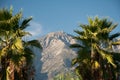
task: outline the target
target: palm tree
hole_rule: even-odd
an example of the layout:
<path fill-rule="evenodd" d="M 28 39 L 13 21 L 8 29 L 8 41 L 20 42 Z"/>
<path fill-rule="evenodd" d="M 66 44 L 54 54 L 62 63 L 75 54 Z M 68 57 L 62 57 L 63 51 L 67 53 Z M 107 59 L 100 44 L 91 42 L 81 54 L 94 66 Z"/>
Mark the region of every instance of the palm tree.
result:
<path fill-rule="evenodd" d="M 74 72 L 69 72 L 65 73 L 60 73 L 55 76 L 53 80 L 84 80 L 82 78 L 77 76 Z"/>
<path fill-rule="evenodd" d="M 20 12 L 15 15 L 12 14 L 12 10 L 14 9 L 10 8 L 10 10 L 5 9 L 1 9 L 0 12 L 0 63 L 1 67 L 0 76 L 1 80 L 9 80 L 10 77 L 10 80 L 15 80 L 16 76 L 17 76 L 17 80 L 28 80 L 27 77 L 28 76 L 22 76 L 24 75 L 28 75 L 28 68 L 31 68 L 32 64 L 32 60 L 34 56 L 34 54 L 31 47 L 33 47 L 31 46 L 37 47 L 41 49 L 41 47 L 38 41 L 37 40 L 25 41 L 23 39 L 26 35 L 30 35 L 30 33 L 25 31 L 25 29 L 30 25 L 28 24 L 32 19 L 31 17 L 23 20 L 22 17 L 22 13 Z"/>
<path fill-rule="evenodd" d="M 88 19 L 89 23 L 90 24 L 82 24 L 79 26 L 83 29 L 82 31 L 76 30 L 74 31 L 79 35 L 74 37 L 74 38 L 83 43 L 79 44 L 72 44 L 71 47 L 73 48 L 77 48 L 79 49 L 77 54 L 78 54 L 77 58 L 74 58 L 72 62 L 73 65 L 77 64 L 76 71 L 80 76 L 81 74 L 84 80 L 112 80 L 112 79 L 116 80 L 116 79 L 118 76 L 118 68 L 120 65 L 117 65 L 119 64 L 115 62 L 118 61 L 119 63 L 120 54 L 117 53 L 113 51 L 113 45 L 117 45 L 120 44 L 118 40 L 116 43 L 114 39 L 120 35 L 120 33 L 111 34 L 111 33 L 117 26 L 117 24 L 113 24 L 112 22 L 107 20 L 106 18 L 100 19 L 97 17 L 96 16 L 94 20 L 91 18 Z M 117 54 L 117 58 L 116 56 Z"/>

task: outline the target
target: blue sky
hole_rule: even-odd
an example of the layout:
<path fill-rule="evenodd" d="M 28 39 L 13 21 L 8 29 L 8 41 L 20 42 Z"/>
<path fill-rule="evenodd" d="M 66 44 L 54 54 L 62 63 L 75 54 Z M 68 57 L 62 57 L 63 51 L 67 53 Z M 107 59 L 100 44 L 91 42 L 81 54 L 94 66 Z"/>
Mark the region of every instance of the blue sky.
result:
<path fill-rule="evenodd" d="M 0 8 L 6 7 L 8 8 L 12 5 L 14 9 L 14 13 L 15 13 L 19 12 L 22 7 L 23 13 L 23 17 L 26 18 L 30 16 L 33 16 L 33 19 L 30 24 L 31 25 L 27 30 L 31 32 L 33 35 L 32 39 L 33 38 L 38 38 L 50 32 L 57 31 L 62 31 L 66 32 L 70 34 L 74 34 L 73 30 L 78 29 L 79 24 L 82 23 L 87 23 L 87 18 L 90 17 L 98 16 L 99 17 L 107 17 L 111 20 L 116 23 L 118 23 L 118 27 L 113 31 L 116 32 L 120 32 L 120 0 L 1 0 L 0 3 Z"/>

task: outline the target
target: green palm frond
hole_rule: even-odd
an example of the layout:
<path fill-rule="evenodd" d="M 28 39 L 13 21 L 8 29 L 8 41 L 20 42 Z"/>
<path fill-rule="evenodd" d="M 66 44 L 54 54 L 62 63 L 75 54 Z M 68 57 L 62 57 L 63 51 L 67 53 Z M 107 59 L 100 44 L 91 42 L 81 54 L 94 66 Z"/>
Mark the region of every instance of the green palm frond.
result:
<path fill-rule="evenodd" d="M 109 28 L 112 24 L 112 22 L 107 20 L 107 18 L 102 18 L 104 19 L 101 19 L 102 24 L 101 29 L 105 28 Z"/>
<path fill-rule="evenodd" d="M 12 16 L 11 12 L 10 14 L 9 11 L 5 8 L 1 9 L 0 10 L 0 21 L 7 20 L 11 18 Z"/>
<path fill-rule="evenodd" d="M 120 39 L 119 41 L 113 42 L 112 41 L 112 45 L 120 45 Z"/>
<path fill-rule="evenodd" d="M 9 14 L 10 13 L 12 16 L 13 12 L 13 6 L 10 6 Z"/>
<path fill-rule="evenodd" d="M 78 66 L 74 69 L 76 69 L 78 73 L 82 75 L 83 79 L 89 80 L 89 79 L 93 80 L 102 79 L 106 79 L 111 75 L 109 74 L 113 74 L 111 77 L 111 79 L 113 75 L 114 77 L 115 75 L 112 73 L 119 74 L 115 72 L 116 71 L 118 72 L 119 69 L 116 69 L 119 67 L 117 62 L 115 61 L 120 61 L 119 55 L 118 54 L 112 54 L 114 53 L 113 46 L 116 45 L 120 45 L 120 41 L 115 41 L 115 38 L 120 36 L 120 33 L 111 34 L 111 33 L 117 26 L 117 24 L 113 24 L 111 20 L 110 22 L 107 18 L 100 19 L 97 17 L 93 18 L 95 19 L 89 18 L 88 17 L 89 24 L 80 24 L 80 28 L 83 30 L 80 29 L 80 31 L 78 30 L 73 31 L 78 34 L 78 35 L 73 38 L 77 40 L 81 43 L 77 44 L 71 44 L 71 48 L 78 48 L 77 57 L 73 59 L 72 63 L 73 65 L 78 64 Z M 87 72 L 92 74 L 88 77 Z M 96 76 L 96 74 L 102 75 L 100 76 L 94 77 Z M 90 66 L 89 66 L 85 64 L 90 64 Z M 117 55 L 119 56 L 117 57 L 116 57 Z M 78 45 L 81 44 L 83 45 Z M 106 69 L 107 71 L 104 70 Z M 108 76 L 103 76 L 106 75 Z M 102 78 L 99 78 L 100 77 Z"/>
<path fill-rule="evenodd" d="M 25 31 L 18 28 L 16 31 L 16 36 L 23 37 L 29 35 L 31 36 L 33 34 L 29 34 L 31 33 Z"/>
<path fill-rule="evenodd" d="M 120 62 L 120 53 L 113 53 L 113 59 L 119 62 Z"/>
<path fill-rule="evenodd" d="M 116 28 L 118 24 L 115 24 L 111 25 L 108 29 L 109 34 L 111 31 L 112 31 Z"/>
<path fill-rule="evenodd" d="M 120 33 L 116 33 L 109 36 L 110 41 L 111 40 L 115 39 L 115 38 L 120 36 Z"/>
<path fill-rule="evenodd" d="M 84 32 L 83 31 L 75 30 L 74 31 L 74 32 L 80 35 L 84 35 Z"/>
<path fill-rule="evenodd" d="M 32 40 L 30 41 L 29 41 L 25 44 L 29 46 L 34 46 L 41 49 L 42 48 L 38 40 Z"/>
<path fill-rule="evenodd" d="M 6 21 L 9 25 L 10 23 L 12 27 L 13 26 L 17 24 L 18 24 L 18 23 L 22 16 L 22 13 L 21 12 L 17 14 Z"/>
<path fill-rule="evenodd" d="M 93 22 L 92 18 L 89 17 L 88 20 L 90 26 L 92 26 Z"/>
<path fill-rule="evenodd" d="M 90 51 L 87 47 L 82 49 L 81 49 L 77 52 L 78 56 L 79 59 L 82 60 L 86 59 L 90 59 Z"/>
<path fill-rule="evenodd" d="M 11 58 L 10 58 L 15 65 L 15 66 L 19 66 L 21 64 L 19 63 L 23 61 L 21 61 L 23 57 L 21 54 L 12 54 L 15 52 L 13 52 L 10 54 Z M 24 62 L 25 62 L 25 61 L 24 60 Z"/>
<path fill-rule="evenodd" d="M 72 60 L 71 64 L 74 65 L 79 62 L 79 58 L 76 58 L 72 59 Z"/>
<path fill-rule="evenodd" d="M 23 49 L 23 47 L 22 40 L 19 38 L 16 39 L 14 44 L 17 49 Z"/>
<path fill-rule="evenodd" d="M 92 62 L 92 69 L 95 69 L 96 70 L 100 68 L 100 63 L 99 62 L 95 60 L 95 61 Z"/>
<path fill-rule="evenodd" d="M 23 20 L 23 21 L 20 27 L 21 30 L 25 29 L 29 26 L 28 23 L 29 22 L 32 20 L 32 17 L 30 17 L 28 18 Z"/>
<path fill-rule="evenodd" d="M 7 55 L 8 47 L 3 47 L 0 51 L 0 58 Z"/>
<path fill-rule="evenodd" d="M 6 73 L 7 67 L 11 66 L 7 64 L 10 64 L 10 61 L 12 61 L 13 65 L 14 66 L 16 67 L 12 69 L 15 71 L 15 70 L 19 69 L 21 72 L 25 66 L 27 66 L 31 67 L 33 58 L 34 58 L 34 53 L 31 49 L 32 46 L 38 47 L 40 49 L 42 48 L 39 42 L 40 41 L 34 40 L 28 41 L 24 41 L 22 40 L 24 36 L 29 35 L 30 35 L 30 33 L 25 31 L 25 27 L 26 29 L 30 20 L 31 21 L 32 18 L 31 17 L 24 20 L 20 19 L 22 18 L 22 13 L 20 12 L 15 15 L 11 14 L 13 13 L 12 8 L 9 10 L 5 9 L 1 9 L 0 12 L 0 62 L 3 69 L 4 67 L 5 74 L 5 75 L 4 75 L 0 73 L 0 75 L 1 75 L 5 78 L 6 78 Z M 17 75 L 18 73 L 20 78 L 21 76 L 19 75 L 25 75 L 22 73 L 16 72 Z M 22 22 L 21 24 L 19 23 Z M 17 69 L 16 68 L 17 66 Z"/>
<path fill-rule="evenodd" d="M 23 55 L 26 59 L 27 64 L 31 64 L 34 57 L 34 52 L 28 47 L 27 46 L 24 50 L 24 54 Z"/>
<path fill-rule="evenodd" d="M 111 27 L 113 23 L 111 22 L 113 21 L 106 21 L 105 25 L 106 23 L 106 26 L 103 26 L 108 28 Z"/>
<path fill-rule="evenodd" d="M 0 27 L 2 30 L 6 30 L 9 31 L 13 28 L 17 26 L 14 25 L 17 25 L 19 21 L 22 16 L 22 13 L 19 13 L 9 19 L 7 20 L 0 21 Z"/>
<path fill-rule="evenodd" d="M 113 67 L 117 67 L 116 66 L 114 63 L 113 57 L 111 53 L 112 52 L 109 52 L 105 50 L 99 49 L 101 48 L 96 47 L 97 50 L 102 57 L 102 58 L 107 60 L 108 64 L 109 62 Z"/>
<path fill-rule="evenodd" d="M 82 45 L 78 44 L 72 44 L 71 43 L 70 48 L 84 48 Z"/>
<path fill-rule="evenodd" d="M 80 25 L 80 26 L 83 30 L 84 31 L 89 28 L 89 25 L 81 24 Z"/>

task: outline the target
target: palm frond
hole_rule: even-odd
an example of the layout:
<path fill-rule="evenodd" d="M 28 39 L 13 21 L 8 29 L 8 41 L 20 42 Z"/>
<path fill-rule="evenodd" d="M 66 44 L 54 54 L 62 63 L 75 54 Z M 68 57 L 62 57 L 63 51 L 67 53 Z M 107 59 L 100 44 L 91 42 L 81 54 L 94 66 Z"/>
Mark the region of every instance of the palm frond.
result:
<path fill-rule="evenodd" d="M 74 32 L 80 35 L 84 35 L 84 32 L 83 31 L 75 30 L 74 31 Z"/>
<path fill-rule="evenodd" d="M 23 56 L 19 54 L 11 54 L 10 56 L 12 57 L 10 58 L 15 65 L 18 66 L 20 65 L 21 60 Z"/>
<path fill-rule="evenodd" d="M 28 47 L 27 46 L 24 50 L 24 54 L 23 55 L 26 59 L 27 64 L 31 64 L 32 61 L 34 57 L 34 52 Z"/>
<path fill-rule="evenodd" d="M 28 27 L 28 22 L 32 20 L 32 17 L 29 18 L 25 19 L 24 19 L 20 27 L 21 31 L 22 30 Z"/>
<path fill-rule="evenodd" d="M 7 20 L 11 18 L 12 17 L 12 13 L 11 15 L 8 10 L 5 8 L 1 9 L 0 10 L 0 21 Z"/>
<path fill-rule="evenodd" d="M 17 29 L 16 32 L 16 36 L 23 37 L 28 35 L 31 36 L 33 34 L 30 34 L 30 33 L 20 29 Z"/>
<path fill-rule="evenodd" d="M 113 53 L 113 59 L 116 61 L 120 62 L 120 53 Z"/>
<path fill-rule="evenodd" d="M 105 18 L 101 20 L 102 24 L 101 29 L 108 28 L 112 25 L 112 22 L 107 20 L 107 18 Z"/>
<path fill-rule="evenodd" d="M 99 49 L 101 48 L 96 47 L 97 50 L 104 60 L 106 59 L 108 62 L 109 63 L 114 67 L 116 68 L 116 63 L 115 65 L 114 60 L 112 54 L 109 53 L 112 53 L 105 50 Z"/>
<path fill-rule="evenodd" d="M 108 32 L 110 32 L 116 28 L 118 24 L 114 24 L 112 25 L 108 28 Z"/>
<path fill-rule="evenodd" d="M 41 49 L 42 48 L 38 40 L 30 40 L 32 41 L 28 41 L 27 44 L 29 46 L 34 46 Z"/>
<path fill-rule="evenodd" d="M 99 77 L 99 79 L 107 79 L 111 76 L 111 78 L 111 80 L 114 75 L 114 74 L 119 74 L 115 72 L 115 71 L 119 72 L 116 70 L 118 66 L 119 67 L 116 63 L 116 59 L 118 61 L 120 61 L 120 55 L 116 54 L 114 55 L 113 53 L 112 46 L 116 45 L 120 45 L 120 41 L 111 41 L 113 40 L 120 35 L 120 33 L 117 33 L 110 35 L 113 30 L 117 27 L 117 24 L 113 24 L 112 21 L 108 21 L 108 19 L 106 18 L 100 19 L 97 17 L 93 18 L 95 19 L 89 18 L 88 17 L 89 24 L 80 24 L 80 28 L 82 28 L 82 30 L 75 30 L 75 31 L 78 35 L 73 38 L 83 43 L 81 44 L 83 45 L 76 44 L 72 44 L 71 47 L 74 48 L 78 48 L 77 57 L 73 59 L 72 63 L 74 66 L 77 62 L 78 66 L 75 68 L 77 71 L 77 73 L 82 75 L 83 79 L 87 80 L 91 79 L 93 80 L 97 80 L 98 78 Z M 96 74 L 102 75 L 101 76 L 94 77 L 96 76 Z M 91 74 L 88 78 L 88 73 L 89 75 L 91 72 Z M 118 57 L 115 56 L 119 55 L 118 56 Z M 87 65 L 90 64 L 90 66 Z M 108 69 L 106 67 L 107 65 Z M 104 70 L 107 69 L 107 71 Z M 112 74 L 113 74 L 112 77 L 111 74 Z M 105 78 L 104 76 L 105 74 Z"/>
<path fill-rule="evenodd" d="M 28 22 L 32 19 L 31 17 L 24 20 L 23 21 L 21 25 L 20 22 L 22 17 L 22 13 L 20 12 L 15 15 L 12 14 L 12 7 L 10 10 L 4 9 L 0 10 L 0 63 L 3 63 L 0 66 L 2 66 L 2 70 L 4 69 L 5 71 L 5 75 L 4 76 L 1 72 L 0 75 L 2 74 L 6 79 L 6 72 L 7 68 L 11 65 L 7 65 L 11 63 L 9 62 L 12 61 L 14 67 L 15 65 L 15 68 L 12 69 L 15 71 L 16 69 L 17 71 L 16 66 L 17 67 L 22 71 L 24 67 L 24 66 L 28 66 L 31 67 L 32 61 L 34 57 L 34 54 L 32 50 L 31 51 L 31 46 L 36 46 L 34 47 L 42 48 L 39 42 L 40 41 L 34 40 L 29 41 L 27 42 L 26 40 L 26 42 L 22 40 L 23 37 L 30 34 L 29 32 L 24 31 L 24 29 L 28 26 Z M 20 73 L 20 75 L 24 75 L 24 73 Z M 18 74 L 19 74 L 19 72 L 15 72 Z M 17 75 L 20 77 L 22 76 Z M 3 80 L 3 78 L 1 79 Z M 5 78 L 4 80 L 6 80 Z"/>
<path fill-rule="evenodd" d="M 17 25 L 22 16 L 22 13 L 21 12 L 15 15 L 16 16 L 10 17 L 12 18 L 6 21 L 6 22 L 12 26 L 16 25 L 16 23 Z"/>
<path fill-rule="evenodd" d="M 112 45 L 120 45 L 120 39 L 119 41 L 113 42 L 112 41 Z"/>
<path fill-rule="evenodd" d="M 23 47 L 22 40 L 20 38 L 16 38 L 13 43 L 12 48 L 13 50 L 18 49 L 19 50 L 23 49 Z"/>
<path fill-rule="evenodd" d="M 116 33 L 111 35 L 110 35 L 109 39 L 112 40 L 115 38 L 120 36 L 120 33 Z"/>
<path fill-rule="evenodd" d="M 92 27 L 93 22 L 92 18 L 89 17 L 88 19 L 89 25 L 91 25 Z"/>
<path fill-rule="evenodd" d="M 18 22 L 22 16 L 22 15 L 23 14 L 19 13 L 9 19 L 7 20 L 0 21 L 0 27 L 2 30 L 6 30 L 9 31 L 13 28 L 16 27 L 14 26 L 18 24 Z"/>
<path fill-rule="evenodd" d="M 74 58 L 73 60 L 72 58 L 72 63 L 70 64 L 74 65 L 79 62 L 79 59 L 78 58 Z"/>
<path fill-rule="evenodd" d="M 78 44 L 72 44 L 71 43 L 70 48 L 84 48 L 82 45 Z"/>

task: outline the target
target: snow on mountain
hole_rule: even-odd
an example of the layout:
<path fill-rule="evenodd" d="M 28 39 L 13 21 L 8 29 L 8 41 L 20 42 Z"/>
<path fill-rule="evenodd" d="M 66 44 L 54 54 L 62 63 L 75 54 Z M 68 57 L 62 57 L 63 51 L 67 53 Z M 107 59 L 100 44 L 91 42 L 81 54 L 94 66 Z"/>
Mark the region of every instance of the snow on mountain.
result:
<path fill-rule="evenodd" d="M 36 52 L 36 56 L 34 60 L 35 70 L 36 68 L 35 80 L 52 80 L 53 77 L 61 72 L 67 72 L 68 70 L 72 70 L 71 64 L 71 60 L 76 56 L 75 51 L 76 50 L 74 50 L 70 48 L 69 49 L 70 44 L 76 43 L 76 40 L 73 39 L 71 35 L 64 33 L 66 32 L 60 31 L 58 32 L 54 32 L 50 33 L 43 37 L 37 40 L 41 41 L 40 42 L 43 48 L 43 50 L 41 52 L 36 49 L 33 50 Z"/>

